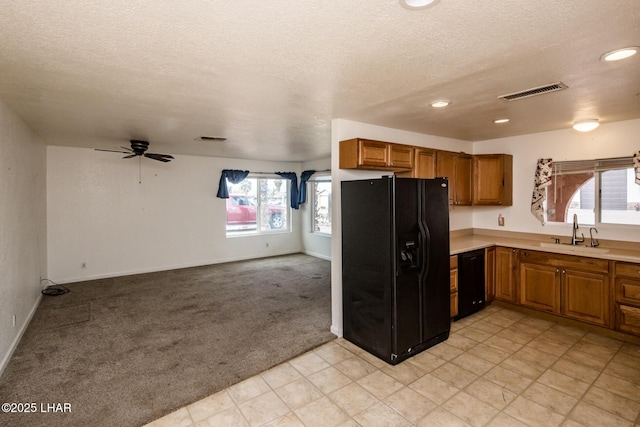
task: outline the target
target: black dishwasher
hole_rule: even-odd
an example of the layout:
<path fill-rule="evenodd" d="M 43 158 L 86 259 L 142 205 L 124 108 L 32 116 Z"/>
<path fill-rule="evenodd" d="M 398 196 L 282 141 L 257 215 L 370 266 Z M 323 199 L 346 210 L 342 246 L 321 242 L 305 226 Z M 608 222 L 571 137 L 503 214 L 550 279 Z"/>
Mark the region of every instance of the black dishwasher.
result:
<path fill-rule="evenodd" d="M 455 320 L 462 318 L 480 310 L 485 307 L 485 249 L 478 250 L 462 253 L 458 255 L 458 315 Z"/>

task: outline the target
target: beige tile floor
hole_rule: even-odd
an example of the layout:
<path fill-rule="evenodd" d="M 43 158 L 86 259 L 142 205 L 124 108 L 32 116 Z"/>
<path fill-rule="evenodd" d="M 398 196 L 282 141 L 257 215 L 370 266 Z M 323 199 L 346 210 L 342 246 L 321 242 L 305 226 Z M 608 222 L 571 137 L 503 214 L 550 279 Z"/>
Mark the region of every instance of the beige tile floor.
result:
<path fill-rule="evenodd" d="M 452 324 L 452 331 L 449 339 L 395 366 L 390 366 L 343 339 L 337 339 L 290 361 L 192 404 L 151 423 L 146 427 L 183 426 L 346 426 L 510 426 L 640 426 L 640 346 L 582 330 L 531 317 L 507 309 L 491 306 L 480 312 Z"/>

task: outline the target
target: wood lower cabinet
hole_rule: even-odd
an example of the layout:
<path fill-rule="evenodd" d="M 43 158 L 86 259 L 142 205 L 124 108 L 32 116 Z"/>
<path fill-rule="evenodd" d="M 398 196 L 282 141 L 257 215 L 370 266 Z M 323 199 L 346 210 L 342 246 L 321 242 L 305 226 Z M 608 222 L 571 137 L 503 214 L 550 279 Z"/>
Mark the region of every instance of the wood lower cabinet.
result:
<path fill-rule="evenodd" d="M 533 251 L 521 251 L 520 263 L 519 303 L 524 306 L 557 314 L 574 319 L 602 326 L 611 327 L 610 314 L 609 265 L 608 261 L 592 258 Z"/>
<path fill-rule="evenodd" d="M 495 288 L 496 266 L 496 251 L 495 247 L 485 248 L 485 300 L 487 304 L 491 303 L 495 298 Z"/>
<path fill-rule="evenodd" d="M 495 254 L 495 299 L 510 302 L 516 303 L 516 284 L 517 282 L 516 275 L 518 259 L 518 249 L 503 247 L 496 247 Z"/>
<path fill-rule="evenodd" d="M 640 335 L 640 264 L 621 262 L 617 262 L 614 269 L 615 273 L 615 278 L 614 282 L 615 290 L 615 329 L 622 331 Z"/>
<path fill-rule="evenodd" d="M 561 313 L 566 316 L 579 320 L 604 326 L 609 326 L 609 301 L 610 297 L 609 288 L 609 278 L 608 274 L 593 272 L 578 271 L 569 269 L 563 269 L 561 273 L 562 293 L 562 300 Z"/>
<path fill-rule="evenodd" d="M 520 278 L 519 303 L 524 306 L 554 313 L 560 313 L 560 293 L 561 289 L 560 280 L 560 271 L 557 267 L 544 265 L 533 264 L 525 262 L 520 262 Z"/>
<path fill-rule="evenodd" d="M 452 318 L 458 315 L 458 259 L 457 255 L 450 256 L 450 310 L 451 312 L 450 317 Z"/>

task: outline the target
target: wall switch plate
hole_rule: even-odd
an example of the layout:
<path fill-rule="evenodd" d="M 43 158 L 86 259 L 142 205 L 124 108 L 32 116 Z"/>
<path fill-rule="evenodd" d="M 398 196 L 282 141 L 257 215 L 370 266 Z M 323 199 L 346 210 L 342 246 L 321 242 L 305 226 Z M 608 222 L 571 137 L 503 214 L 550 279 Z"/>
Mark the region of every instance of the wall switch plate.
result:
<path fill-rule="evenodd" d="M 12 326 L 15 327 L 16 325 L 16 317 L 15 313 L 12 317 Z"/>
<path fill-rule="evenodd" d="M 498 218 L 498 226 L 504 226 L 505 224 L 505 218 L 501 215 L 499 215 Z"/>

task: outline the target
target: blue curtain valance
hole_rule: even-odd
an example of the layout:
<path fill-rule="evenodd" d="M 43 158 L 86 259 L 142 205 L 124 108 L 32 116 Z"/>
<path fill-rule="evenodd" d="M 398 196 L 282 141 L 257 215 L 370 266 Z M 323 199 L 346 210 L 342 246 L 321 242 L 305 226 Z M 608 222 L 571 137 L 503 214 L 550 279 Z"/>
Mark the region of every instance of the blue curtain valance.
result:
<path fill-rule="evenodd" d="M 292 172 L 276 172 L 276 174 L 282 177 L 291 181 L 290 192 L 290 204 L 291 208 L 295 209 L 299 209 L 298 194 L 298 186 L 297 177 L 296 173 Z"/>
<path fill-rule="evenodd" d="M 301 173 L 299 192 L 298 197 L 298 204 L 302 204 L 306 203 L 307 196 L 307 192 L 306 183 L 316 171 L 314 170 L 306 170 Z"/>
<path fill-rule="evenodd" d="M 249 172 L 248 170 L 235 170 L 223 169 L 219 183 L 217 195 L 218 198 L 229 198 L 229 194 L 227 184 L 227 180 L 234 184 L 240 183 L 243 180 L 248 176 Z"/>

